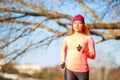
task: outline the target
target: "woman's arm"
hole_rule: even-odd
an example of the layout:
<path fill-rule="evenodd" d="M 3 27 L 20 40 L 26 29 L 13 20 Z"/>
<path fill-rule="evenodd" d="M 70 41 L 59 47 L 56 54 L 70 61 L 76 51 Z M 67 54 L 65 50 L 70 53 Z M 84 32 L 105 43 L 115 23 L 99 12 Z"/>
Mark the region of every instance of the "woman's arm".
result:
<path fill-rule="evenodd" d="M 94 41 L 92 37 L 90 37 L 88 41 L 88 53 L 87 54 L 88 58 L 95 59 L 96 54 Z"/>
<path fill-rule="evenodd" d="M 61 52 L 61 63 L 65 63 L 67 51 L 67 39 L 66 37 L 63 41 Z"/>

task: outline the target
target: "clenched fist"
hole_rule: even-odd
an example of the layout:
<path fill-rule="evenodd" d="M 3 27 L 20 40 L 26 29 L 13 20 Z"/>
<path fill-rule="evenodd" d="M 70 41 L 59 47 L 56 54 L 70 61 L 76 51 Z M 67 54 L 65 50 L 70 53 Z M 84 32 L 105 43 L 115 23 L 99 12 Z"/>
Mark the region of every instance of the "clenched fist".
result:
<path fill-rule="evenodd" d="M 65 62 L 62 62 L 64 63 L 60 63 L 62 64 L 60 65 L 63 70 L 65 67 Z"/>

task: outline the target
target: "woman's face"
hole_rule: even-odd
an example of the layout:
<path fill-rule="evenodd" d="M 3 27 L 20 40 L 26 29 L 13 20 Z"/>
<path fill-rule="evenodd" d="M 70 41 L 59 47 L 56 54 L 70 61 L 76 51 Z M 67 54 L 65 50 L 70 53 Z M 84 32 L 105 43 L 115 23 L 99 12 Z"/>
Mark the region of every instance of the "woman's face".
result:
<path fill-rule="evenodd" d="M 83 23 L 79 21 L 74 21 L 73 24 L 73 28 L 75 32 L 80 32 L 81 34 L 82 31 Z"/>

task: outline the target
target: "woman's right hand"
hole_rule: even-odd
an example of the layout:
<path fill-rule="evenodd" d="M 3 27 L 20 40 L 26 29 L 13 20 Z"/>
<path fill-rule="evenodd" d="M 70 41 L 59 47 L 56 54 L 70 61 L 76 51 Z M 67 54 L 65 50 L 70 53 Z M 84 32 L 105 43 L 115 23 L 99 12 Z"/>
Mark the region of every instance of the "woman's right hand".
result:
<path fill-rule="evenodd" d="M 63 70 L 65 67 L 65 62 L 62 62 L 64 63 L 60 63 L 62 64 L 60 65 Z"/>

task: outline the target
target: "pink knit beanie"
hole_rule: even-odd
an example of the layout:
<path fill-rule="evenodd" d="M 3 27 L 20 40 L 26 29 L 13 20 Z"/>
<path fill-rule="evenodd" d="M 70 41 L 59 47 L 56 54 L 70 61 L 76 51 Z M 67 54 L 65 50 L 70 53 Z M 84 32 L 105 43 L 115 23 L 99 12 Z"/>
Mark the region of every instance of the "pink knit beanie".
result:
<path fill-rule="evenodd" d="M 84 23 L 84 17 L 81 15 L 79 14 L 77 15 L 73 18 L 72 23 L 75 21 L 79 21 L 83 23 L 84 25 L 85 21 Z"/>

